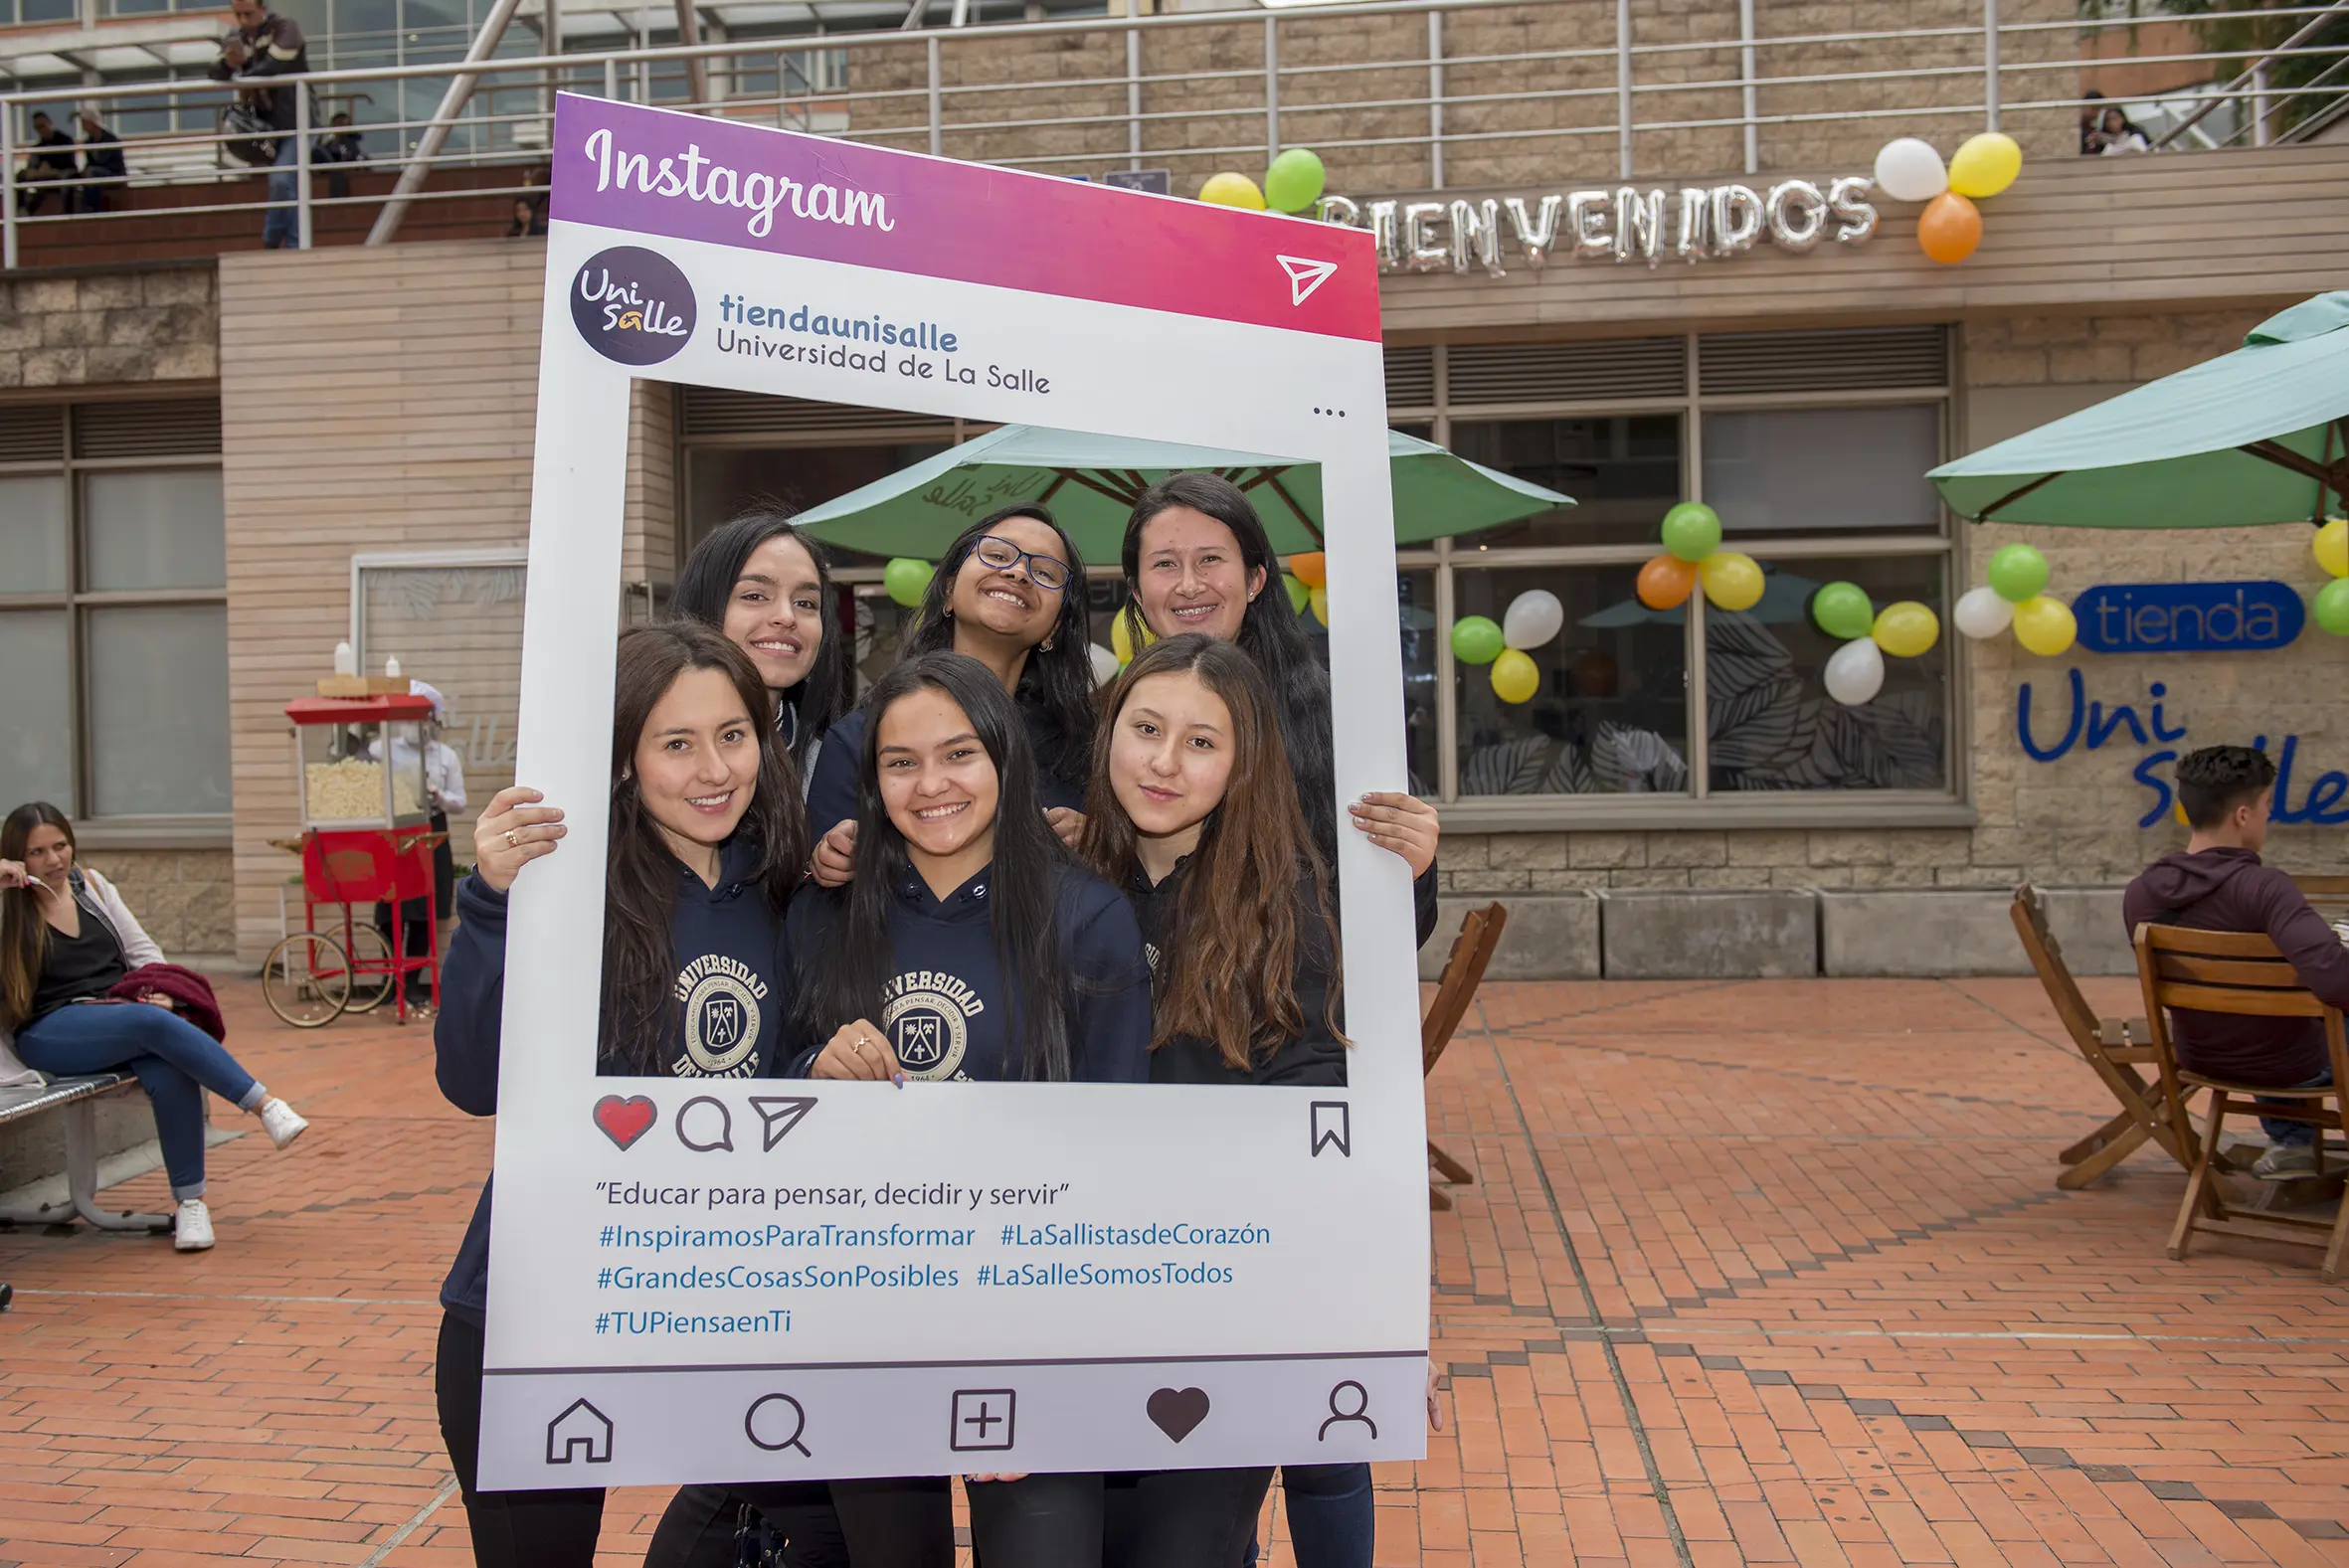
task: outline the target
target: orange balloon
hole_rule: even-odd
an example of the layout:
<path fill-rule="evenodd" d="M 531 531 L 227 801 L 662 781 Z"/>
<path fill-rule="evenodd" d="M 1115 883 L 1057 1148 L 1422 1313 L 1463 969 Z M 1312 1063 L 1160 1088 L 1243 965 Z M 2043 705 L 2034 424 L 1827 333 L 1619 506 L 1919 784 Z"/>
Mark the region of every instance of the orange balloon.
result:
<path fill-rule="evenodd" d="M 1652 559 L 1641 568 L 1636 581 L 1637 598 L 1648 608 L 1661 610 L 1675 608 L 1688 601 L 1699 580 L 1698 564 L 1666 554 Z"/>
<path fill-rule="evenodd" d="M 1966 196 L 1950 191 L 1934 198 L 1925 205 L 1919 217 L 1917 235 L 1921 250 L 1932 261 L 1946 264 L 1961 261 L 1974 253 L 1982 238 L 1982 221 L 1978 208 Z"/>
<path fill-rule="evenodd" d="M 1327 567 L 1326 554 L 1322 552 L 1291 555 L 1287 562 L 1289 571 L 1310 589 L 1327 587 Z"/>

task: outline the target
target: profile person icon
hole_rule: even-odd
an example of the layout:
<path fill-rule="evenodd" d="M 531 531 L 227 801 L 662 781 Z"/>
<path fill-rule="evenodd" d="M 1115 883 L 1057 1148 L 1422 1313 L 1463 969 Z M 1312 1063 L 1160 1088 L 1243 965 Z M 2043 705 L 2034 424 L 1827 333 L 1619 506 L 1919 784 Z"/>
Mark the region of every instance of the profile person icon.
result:
<path fill-rule="evenodd" d="M 1351 1379 L 1339 1382 L 1332 1389 L 1329 1398 L 1330 1415 L 1321 1425 L 1317 1441 L 1326 1441 L 1330 1427 L 1350 1423 L 1357 1423 L 1367 1428 L 1371 1439 L 1377 1439 L 1377 1426 L 1366 1414 L 1368 1399 L 1367 1390 L 1358 1382 Z"/>

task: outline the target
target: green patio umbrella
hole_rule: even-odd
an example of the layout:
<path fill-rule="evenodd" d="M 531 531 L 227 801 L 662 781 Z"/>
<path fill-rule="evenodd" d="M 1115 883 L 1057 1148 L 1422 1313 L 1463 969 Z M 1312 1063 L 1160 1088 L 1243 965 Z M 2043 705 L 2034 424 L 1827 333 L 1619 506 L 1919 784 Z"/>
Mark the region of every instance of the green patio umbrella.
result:
<path fill-rule="evenodd" d="M 992 432 L 798 515 L 798 525 L 828 544 L 876 555 L 935 559 L 969 523 L 1014 501 L 1039 501 L 1049 506 L 1089 564 L 1116 562 L 1133 503 L 1148 486 L 1178 470 L 1201 469 L 1223 474 L 1250 496 L 1279 554 L 1310 552 L 1323 548 L 1323 497 L 1319 465 L 1250 452 L 1012 425 Z M 1432 443 L 1389 431 L 1388 441 L 1397 544 L 1416 544 L 1511 522 L 1574 504 L 1570 498 L 1464 459 Z"/>
<path fill-rule="evenodd" d="M 2241 348 L 1938 467 L 1928 475 L 1950 508 L 1972 521 L 2129 529 L 2196 528 L 2323 520 L 2328 496 L 2349 493 L 2349 290 L 2318 295 L 2259 324 Z"/>

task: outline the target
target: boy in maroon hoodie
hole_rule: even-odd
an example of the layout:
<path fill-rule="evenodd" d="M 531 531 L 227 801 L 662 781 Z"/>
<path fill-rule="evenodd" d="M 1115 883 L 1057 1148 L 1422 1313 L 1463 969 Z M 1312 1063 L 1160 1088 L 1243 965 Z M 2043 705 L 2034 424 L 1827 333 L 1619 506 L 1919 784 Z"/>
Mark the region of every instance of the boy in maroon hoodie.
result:
<path fill-rule="evenodd" d="M 2178 799 L 2192 830 L 2187 850 L 2163 856 L 2127 886 L 2122 919 L 2131 936 L 2146 922 L 2199 930 L 2265 933 L 2289 960 L 2302 984 L 2330 1006 L 2349 1009 L 2349 949 L 2309 904 L 2287 873 L 2262 865 L 2259 853 L 2266 834 L 2276 769 L 2263 753 L 2244 747 L 2220 746 L 2190 752 L 2177 765 Z M 2213 1078 L 2271 1087 L 2316 1087 L 2332 1082 L 2321 1020 L 2223 1015 L 2172 1009 L 2171 1030 L 2181 1067 Z M 2305 1123 L 2261 1118 L 2270 1145 L 2253 1168 L 2260 1178 L 2280 1180 L 2312 1172 L 2315 1129 Z"/>

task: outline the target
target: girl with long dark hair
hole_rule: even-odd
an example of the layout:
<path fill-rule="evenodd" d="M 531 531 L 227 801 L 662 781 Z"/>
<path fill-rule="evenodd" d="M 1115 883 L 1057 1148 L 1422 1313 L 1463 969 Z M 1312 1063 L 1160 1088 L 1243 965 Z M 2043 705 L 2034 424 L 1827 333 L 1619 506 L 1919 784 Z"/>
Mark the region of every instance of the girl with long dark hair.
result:
<path fill-rule="evenodd" d="M 215 1037 L 179 1011 L 170 993 L 150 988 L 140 971 L 167 961 L 112 885 L 95 870 L 79 866 L 72 823 L 56 806 L 39 800 L 18 806 L 0 823 L 0 1060 L 11 1044 L 26 1065 L 52 1075 L 82 1075 L 128 1068 L 149 1097 L 173 1198 L 175 1250 L 207 1251 L 216 1241 L 206 1202 L 205 1090 L 256 1116 L 280 1150 L 300 1134 L 307 1123 L 254 1079 Z M 137 992 L 135 999 L 116 999 L 117 987 Z"/>
<path fill-rule="evenodd" d="M 719 629 L 748 655 L 774 699 L 777 730 L 804 784 L 811 777 L 824 736 L 853 703 L 853 676 L 849 639 L 842 636 L 828 560 L 821 546 L 794 528 L 789 509 L 769 502 L 749 508 L 704 538 L 693 550 L 679 575 L 670 603 L 670 613 Z"/>
<path fill-rule="evenodd" d="M 772 1073 L 791 981 L 782 947 L 785 908 L 807 857 L 806 825 L 790 756 L 776 737 L 769 689 L 747 655 L 718 632 L 688 620 L 629 629 L 619 638 L 611 767 L 598 1071 L 609 1076 L 747 1077 Z M 476 1486 L 490 1196 L 486 1184 L 444 1291 L 436 1386 L 441 1424 L 470 1523 L 477 1562 L 591 1566 L 604 1502 L 601 1488 L 482 1493 Z M 496 1112 L 508 889 L 531 861 L 557 851 L 567 831 L 563 811 L 519 784 L 492 798 L 474 829 L 475 867 L 456 892 L 461 922 L 445 963 L 436 1041 L 438 1083 L 454 1106 L 477 1117 Z M 708 997 L 688 1008 L 679 996 Z"/>
<path fill-rule="evenodd" d="M 1039 801 L 1064 843 L 1073 844 L 1079 831 L 1093 730 L 1094 680 L 1082 559 L 1047 507 L 1023 502 L 1000 509 L 966 528 L 949 546 L 931 580 L 903 653 L 905 660 L 947 650 L 972 657 L 988 668 L 1014 701 L 1036 765 Z M 856 756 L 871 709 L 870 700 L 836 727 L 838 754 L 818 762 L 809 792 L 810 819 L 821 842 L 816 861 L 818 879 L 830 886 L 844 878 L 854 853 L 851 832 L 836 829 L 857 815 Z"/>
<path fill-rule="evenodd" d="M 798 972 L 792 1026 L 797 1071 L 823 1078 L 903 1083 L 908 1078 L 1004 1082 L 1138 1082 L 1147 1077 L 1151 990 L 1140 931 L 1124 898 L 1073 862 L 1041 813 L 1027 728 L 996 671 L 966 655 L 932 651 L 901 662 L 880 680 L 866 703 L 871 722 L 857 761 L 856 864 L 845 887 L 807 891 L 792 905 L 787 930 Z M 969 1478 L 973 1542 L 984 1561 L 1033 1568 L 1099 1568 L 1103 1487 L 1098 1474 Z M 944 1568 L 954 1562 L 951 1493 L 946 1477 L 833 1482 L 833 1497 L 856 1568 Z"/>
<path fill-rule="evenodd" d="M 1182 472 L 1150 487 L 1135 504 L 1124 538 L 1121 559 L 1131 597 L 1124 610 L 1134 642 L 1194 632 L 1236 643 L 1262 670 L 1277 702 L 1281 733 L 1313 843 L 1334 877 L 1338 835 L 1330 681 L 1278 581 L 1280 568 L 1260 519 L 1242 492 L 1229 481 L 1205 472 Z M 1422 945 L 1432 933 L 1436 916 L 1435 858 L 1439 826 L 1434 808 L 1406 793 L 1381 790 L 1350 805 L 1350 818 L 1374 843 L 1402 857 L 1412 868 L 1417 936 Z"/>

